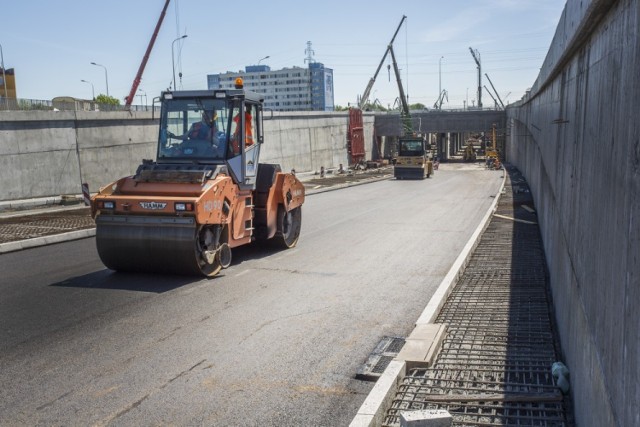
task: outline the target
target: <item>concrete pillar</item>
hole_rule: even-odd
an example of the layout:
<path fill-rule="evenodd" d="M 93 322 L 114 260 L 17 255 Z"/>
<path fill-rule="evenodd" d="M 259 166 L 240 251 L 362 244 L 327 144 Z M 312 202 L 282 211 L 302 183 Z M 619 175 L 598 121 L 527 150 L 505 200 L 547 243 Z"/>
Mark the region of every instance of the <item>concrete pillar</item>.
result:
<path fill-rule="evenodd" d="M 449 157 L 449 153 L 446 141 L 446 134 L 444 133 L 438 133 L 438 137 L 439 151 L 441 155 L 441 159 L 445 161 L 447 161 Z"/>
<path fill-rule="evenodd" d="M 447 132 L 449 133 L 446 133 L 446 138 L 445 142 L 447 151 L 447 158 L 449 159 L 451 156 L 451 133 Z"/>

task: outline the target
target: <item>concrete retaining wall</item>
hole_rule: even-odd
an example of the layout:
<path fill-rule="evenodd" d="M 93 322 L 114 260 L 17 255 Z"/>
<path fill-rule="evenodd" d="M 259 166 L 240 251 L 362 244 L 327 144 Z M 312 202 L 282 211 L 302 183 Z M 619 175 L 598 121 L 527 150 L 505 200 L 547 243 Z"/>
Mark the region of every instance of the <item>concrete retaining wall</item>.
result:
<path fill-rule="evenodd" d="M 508 160 L 523 172 L 534 195 L 549 268 L 552 291 L 565 362 L 571 370 L 571 388 L 577 424 L 583 426 L 640 426 L 640 317 L 637 313 L 640 302 L 640 123 L 638 109 L 640 94 L 640 8 L 638 0 L 569 0 L 559 23 L 551 48 L 531 93 L 515 106 L 508 109 Z"/>
<path fill-rule="evenodd" d="M 0 201 L 4 201 L 81 193 L 80 182 L 87 182 L 92 192 L 120 177 L 133 174 L 143 158 L 155 158 L 158 121 L 152 119 L 149 112 L 15 111 L 0 112 Z M 317 171 L 321 167 L 336 168 L 341 164 L 347 166 L 347 113 L 302 112 L 298 113 L 276 113 L 265 122 L 265 142 L 261 154 L 261 162 L 279 163 L 286 172 L 294 168 L 298 172 Z M 373 115 L 365 115 L 363 119 L 367 152 L 370 157 L 373 142 Z"/>

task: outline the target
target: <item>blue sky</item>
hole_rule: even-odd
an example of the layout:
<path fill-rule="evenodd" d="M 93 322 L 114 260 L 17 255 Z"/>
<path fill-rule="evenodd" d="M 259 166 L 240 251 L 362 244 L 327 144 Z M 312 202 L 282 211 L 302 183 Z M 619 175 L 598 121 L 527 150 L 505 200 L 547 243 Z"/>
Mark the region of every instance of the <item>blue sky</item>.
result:
<path fill-rule="evenodd" d="M 307 41 L 311 41 L 315 60 L 334 70 L 335 104 L 355 103 L 373 75 L 402 16 L 407 14 L 407 20 L 396 37 L 394 48 L 410 103 L 420 102 L 430 107 L 438 97 L 439 75 L 449 95 L 449 107 L 475 103 L 477 84 L 477 69 L 468 47 L 476 48 L 481 54 L 483 84 L 491 88 L 483 73 L 488 73 L 500 95 L 510 101 L 518 100 L 534 82 L 552 39 L 565 2 L 561 0 L 390 0 L 300 2 L 279 0 L 255 1 L 172 0 L 145 70 L 138 94 L 146 94 L 149 102 L 172 82 L 172 43 L 178 37 L 186 33 L 188 38 L 175 43 L 176 74 L 180 71 L 184 74 L 178 88 L 205 89 L 207 74 L 240 70 L 268 56 L 262 63 L 274 69 L 305 65 Z M 122 100 L 129 92 L 165 0 L 23 0 L 3 3 L 1 15 L 0 38 L 6 68 L 15 68 L 18 98 L 49 100 L 57 95 L 91 99 L 91 86 L 81 80 L 93 82 L 96 94 L 106 93 L 105 69 L 89 64 L 94 61 L 107 67 L 109 94 Z M 386 60 L 370 96 L 386 106 L 394 103 L 399 94 L 392 71 L 389 79 Z M 486 107 L 494 102 L 484 93 L 483 103 Z M 135 102 L 145 102 L 138 95 Z"/>

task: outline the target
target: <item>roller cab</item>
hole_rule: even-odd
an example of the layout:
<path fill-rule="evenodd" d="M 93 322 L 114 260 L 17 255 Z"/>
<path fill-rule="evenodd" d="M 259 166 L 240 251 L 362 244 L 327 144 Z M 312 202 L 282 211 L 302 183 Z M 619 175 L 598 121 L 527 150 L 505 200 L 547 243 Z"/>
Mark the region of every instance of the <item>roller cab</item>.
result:
<path fill-rule="evenodd" d="M 279 165 L 259 163 L 260 148 L 263 143 L 262 98 L 257 94 L 245 91 L 240 86 L 233 90 L 165 92 L 161 97 L 161 113 L 156 160 L 144 160 L 133 176 L 122 178 L 102 188 L 92 199 L 91 206 L 96 225 L 96 243 L 100 258 L 108 268 L 119 271 L 190 274 L 212 277 L 230 265 L 233 248 L 256 241 L 274 243 L 287 249 L 295 246 L 299 238 L 301 225 L 301 209 L 305 196 L 303 184 L 292 174 L 282 172 Z"/>

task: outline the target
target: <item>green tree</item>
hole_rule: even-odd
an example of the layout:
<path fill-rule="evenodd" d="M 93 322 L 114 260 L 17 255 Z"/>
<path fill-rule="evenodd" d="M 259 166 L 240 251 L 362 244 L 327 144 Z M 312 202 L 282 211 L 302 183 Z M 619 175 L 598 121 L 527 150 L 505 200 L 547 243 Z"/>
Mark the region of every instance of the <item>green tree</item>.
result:
<path fill-rule="evenodd" d="M 119 106 L 120 104 L 120 100 L 111 96 L 110 96 L 103 94 L 99 94 L 95 99 L 96 102 L 100 104 L 112 105 Z"/>
<path fill-rule="evenodd" d="M 426 106 L 424 104 L 420 103 L 414 103 L 416 104 L 411 104 L 409 107 L 410 110 L 421 110 L 426 109 Z"/>

